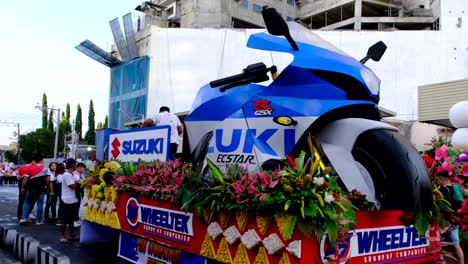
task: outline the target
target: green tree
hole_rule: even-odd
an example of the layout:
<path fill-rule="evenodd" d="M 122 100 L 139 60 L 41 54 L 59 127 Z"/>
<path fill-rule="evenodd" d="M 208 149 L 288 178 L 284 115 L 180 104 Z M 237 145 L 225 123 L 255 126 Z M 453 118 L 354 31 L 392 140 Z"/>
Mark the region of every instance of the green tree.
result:
<path fill-rule="evenodd" d="M 90 100 L 88 115 L 88 130 L 86 133 L 86 138 L 88 145 L 94 145 L 95 143 L 95 115 L 93 102 L 94 101 Z"/>
<path fill-rule="evenodd" d="M 8 163 L 9 162 L 17 163 L 18 159 L 16 152 L 10 151 L 5 151 L 4 156 L 5 154 L 5 159 Z"/>
<path fill-rule="evenodd" d="M 66 124 L 65 122 L 66 126 L 64 128 L 65 135 L 71 133 L 72 129 L 70 121 L 70 105 L 68 102 L 66 106 L 65 116 Z"/>
<path fill-rule="evenodd" d="M 82 112 L 80 104 L 78 104 L 77 109 L 77 111 L 75 123 L 75 131 L 77 135 L 77 140 L 80 141 L 82 140 Z"/>
<path fill-rule="evenodd" d="M 65 146 L 64 144 L 66 139 L 65 140 L 65 136 L 69 133 L 66 131 L 69 126 L 70 128 L 70 125 L 64 113 L 62 111 L 62 118 L 60 119 L 59 126 L 59 135 L 58 150 L 61 151 L 63 150 Z"/>
<path fill-rule="evenodd" d="M 48 123 L 47 127 L 50 131 L 54 131 L 53 118 L 53 110 L 50 110 Z"/>
<path fill-rule="evenodd" d="M 71 114 L 70 105 L 71 104 L 67 103 L 66 108 L 66 114 L 65 116 L 68 121 L 70 121 Z"/>
<path fill-rule="evenodd" d="M 107 116 L 106 114 L 104 124 L 103 123 L 103 128 L 108 128 L 109 126 L 108 114 Z"/>
<path fill-rule="evenodd" d="M 42 128 L 47 128 L 48 117 L 47 98 L 46 93 L 43 93 L 42 100 Z"/>
<path fill-rule="evenodd" d="M 103 124 L 100 120 L 97 125 L 98 130 L 99 129 L 103 128 Z"/>
<path fill-rule="evenodd" d="M 54 140 L 54 136 L 53 132 L 46 128 L 40 128 L 32 132 L 25 134 L 19 136 L 19 143 L 21 147 L 21 158 L 27 162 L 31 160 L 35 155 L 40 155 L 44 157 L 53 157 Z"/>

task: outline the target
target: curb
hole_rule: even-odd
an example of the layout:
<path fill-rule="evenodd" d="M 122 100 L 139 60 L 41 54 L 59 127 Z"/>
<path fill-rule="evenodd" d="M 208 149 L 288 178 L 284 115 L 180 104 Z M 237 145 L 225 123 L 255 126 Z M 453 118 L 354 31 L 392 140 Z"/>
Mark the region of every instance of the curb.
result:
<path fill-rule="evenodd" d="M 13 248 L 17 233 L 18 232 L 14 229 L 11 229 L 6 227 L 0 226 L 0 247 L 3 248 L 10 249 L 12 250 Z"/>
<path fill-rule="evenodd" d="M 23 233 L 17 233 L 16 235 L 16 239 L 14 245 L 13 251 L 13 255 L 18 259 L 24 263 L 28 263 L 33 260 L 37 257 L 35 255 L 39 246 L 39 241 L 30 236 Z"/>
<path fill-rule="evenodd" d="M 69 258 L 51 247 L 48 245 L 43 245 L 45 246 L 40 246 L 37 248 L 37 252 L 35 264 L 69 264 L 71 263 Z"/>
<path fill-rule="evenodd" d="M 0 248 L 5 250 L 23 263 L 48 264 L 71 264 L 69 257 L 52 248 L 50 245 L 40 245 L 40 242 L 32 237 L 24 233 L 18 232 L 14 229 L 0 225 Z"/>

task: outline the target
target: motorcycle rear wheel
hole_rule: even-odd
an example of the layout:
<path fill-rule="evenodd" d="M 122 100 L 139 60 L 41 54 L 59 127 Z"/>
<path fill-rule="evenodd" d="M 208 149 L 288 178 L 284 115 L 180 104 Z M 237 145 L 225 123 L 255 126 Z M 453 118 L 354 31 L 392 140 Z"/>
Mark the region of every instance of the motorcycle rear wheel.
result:
<path fill-rule="evenodd" d="M 426 166 L 419 153 L 406 138 L 395 131 L 379 129 L 365 132 L 358 137 L 353 148 L 352 153 L 356 161 L 360 163 L 368 171 L 372 178 L 375 187 L 376 195 L 376 199 L 381 203 L 381 209 L 392 209 L 410 211 L 430 210 L 432 203 L 432 184 Z"/>

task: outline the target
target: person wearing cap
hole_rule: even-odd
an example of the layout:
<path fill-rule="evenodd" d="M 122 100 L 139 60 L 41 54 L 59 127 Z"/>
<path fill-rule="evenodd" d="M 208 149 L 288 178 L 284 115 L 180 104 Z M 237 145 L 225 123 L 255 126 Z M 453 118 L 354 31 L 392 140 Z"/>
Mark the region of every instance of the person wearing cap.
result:
<path fill-rule="evenodd" d="M 69 240 L 76 240 L 77 238 L 74 231 L 74 221 L 76 217 L 76 208 L 78 205 L 78 200 L 75 189 L 79 188 L 79 180 L 76 180 L 73 174 L 75 170 L 76 165 L 76 161 L 70 158 L 66 160 L 66 171 L 63 175 L 62 180 L 62 186 L 61 201 L 63 202 L 63 206 L 61 224 L 61 231 L 60 242 L 66 242 Z M 68 226 L 69 234 L 68 239 L 66 236 L 66 230 Z"/>
<path fill-rule="evenodd" d="M 151 118 L 147 118 L 143 123 L 142 127 L 169 125 L 170 127 L 170 148 L 169 159 L 174 160 L 176 156 L 177 151 L 179 142 L 179 137 L 183 132 L 183 127 L 178 117 L 172 113 L 171 114 L 168 106 L 163 106 L 159 108 L 159 113 L 155 115 Z"/>

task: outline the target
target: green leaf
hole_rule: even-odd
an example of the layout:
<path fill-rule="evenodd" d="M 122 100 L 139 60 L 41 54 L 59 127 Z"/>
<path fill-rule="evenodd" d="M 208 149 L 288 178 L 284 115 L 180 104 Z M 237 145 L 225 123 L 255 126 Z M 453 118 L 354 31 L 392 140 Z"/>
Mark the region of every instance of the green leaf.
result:
<path fill-rule="evenodd" d="M 328 239 L 329 239 L 332 246 L 335 246 L 338 236 L 338 224 L 336 220 L 337 219 L 328 219 L 324 224 L 326 231 L 328 234 Z"/>
<path fill-rule="evenodd" d="M 308 239 L 309 239 L 312 234 L 314 230 L 312 225 L 309 223 L 302 221 L 300 221 L 297 225 L 300 232 Z"/>
<path fill-rule="evenodd" d="M 283 235 L 285 240 L 290 240 L 294 232 L 295 227 L 297 219 L 297 216 L 291 215 L 288 220 L 288 222 L 287 222 L 284 230 L 284 234 Z"/>
<path fill-rule="evenodd" d="M 414 226 L 419 235 L 424 236 L 428 228 L 431 223 L 432 219 L 430 212 L 430 211 L 423 212 L 420 211 L 416 212 L 415 221 L 415 222 Z"/>
<path fill-rule="evenodd" d="M 207 163 L 209 167 L 213 173 L 213 175 L 217 181 L 218 180 L 220 183 L 224 184 L 224 175 L 220 168 L 215 165 L 210 159 L 207 159 Z"/>
<path fill-rule="evenodd" d="M 312 201 L 310 202 L 309 202 L 308 206 L 305 207 L 304 211 L 305 215 L 313 218 L 316 217 L 319 212 L 319 208 L 317 203 Z"/>

